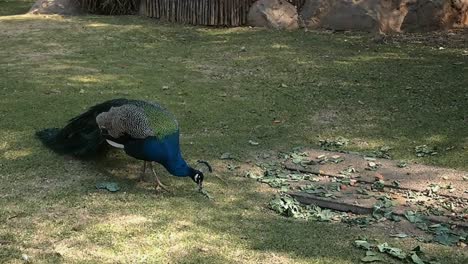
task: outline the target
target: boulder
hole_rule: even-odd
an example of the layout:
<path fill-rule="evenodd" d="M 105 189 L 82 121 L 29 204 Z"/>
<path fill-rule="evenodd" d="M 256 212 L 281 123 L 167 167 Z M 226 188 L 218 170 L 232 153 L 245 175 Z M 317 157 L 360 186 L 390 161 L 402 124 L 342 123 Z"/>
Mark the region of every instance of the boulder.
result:
<path fill-rule="evenodd" d="M 468 26 L 468 0 L 437 0 L 425 1 L 419 0 L 414 4 L 409 7 L 409 11 L 407 16 L 406 16 L 402 26 L 405 31 L 424 31 L 444 29 L 448 29 L 454 26 Z"/>
<path fill-rule="evenodd" d="M 468 27 L 468 0 L 452 0 L 453 5 L 452 6 L 453 8 L 457 10 L 459 15 L 458 16 L 457 22 L 459 26 L 464 27 Z"/>
<path fill-rule="evenodd" d="M 375 3 L 373 7 L 376 11 L 378 22 L 378 31 L 381 33 L 391 33 L 396 32 L 398 33 L 402 31 L 402 25 L 405 18 L 408 13 L 408 5 L 411 5 L 418 0 L 380 0 Z"/>
<path fill-rule="evenodd" d="M 305 26 L 313 28 L 324 28 L 336 30 L 350 30 L 369 31 L 392 32 L 399 32 L 401 29 L 401 25 L 408 11 L 406 5 L 410 2 L 416 0 L 363 0 L 359 1 L 349 0 L 307 0 L 301 11 L 301 16 L 304 21 Z"/>
<path fill-rule="evenodd" d="M 257 27 L 264 27 L 276 29 L 285 29 L 290 30 L 299 28 L 298 19 L 298 14 L 295 6 L 291 4 L 284 0 L 257 0 L 251 7 L 249 11 L 247 20 L 249 25 Z"/>
<path fill-rule="evenodd" d="M 82 13 L 77 0 L 37 0 L 28 12 L 28 13 L 33 14 L 51 14 L 70 15 L 74 15 Z"/>
<path fill-rule="evenodd" d="M 362 0 L 358 1 L 354 0 L 305 0 L 305 3 L 300 12 L 300 16 L 303 22 L 304 26 L 311 28 L 323 28 L 335 30 L 346 30 L 377 31 L 383 33 L 391 33 L 403 31 L 423 31 L 452 28 L 456 23 L 464 26 L 468 26 L 468 0 Z"/>

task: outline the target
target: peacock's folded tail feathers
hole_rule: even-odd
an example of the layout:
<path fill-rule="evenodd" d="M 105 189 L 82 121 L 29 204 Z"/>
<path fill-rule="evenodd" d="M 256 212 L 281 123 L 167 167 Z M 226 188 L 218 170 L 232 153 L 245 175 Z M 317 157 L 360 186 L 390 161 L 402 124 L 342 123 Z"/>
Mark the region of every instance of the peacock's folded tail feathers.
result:
<path fill-rule="evenodd" d="M 133 139 L 143 139 L 152 136 L 162 139 L 168 136 L 178 133 L 179 129 L 177 121 L 171 113 L 159 105 L 155 103 L 137 100 L 121 99 L 113 99 L 93 106 L 87 111 L 69 120 L 68 124 L 61 129 L 55 128 L 45 129 L 36 133 L 37 137 L 48 147 L 58 153 L 72 155 L 83 158 L 91 157 L 98 153 L 99 149 L 108 144 L 104 144 L 106 139 L 109 139 L 119 143 Z"/>
<path fill-rule="evenodd" d="M 45 146 L 60 154 L 72 155 L 83 158 L 90 157 L 96 155 L 103 146 L 105 141 L 96 122 L 96 116 L 103 112 L 107 111 L 112 107 L 119 106 L 129 101 L 125 99 L 115 99 L 93 106 L 87 111 L 69 120 L 68 124 L 63 129 L 53 128 L 49 128 L 36 132 L 36 136 L 42 141 Z"/>

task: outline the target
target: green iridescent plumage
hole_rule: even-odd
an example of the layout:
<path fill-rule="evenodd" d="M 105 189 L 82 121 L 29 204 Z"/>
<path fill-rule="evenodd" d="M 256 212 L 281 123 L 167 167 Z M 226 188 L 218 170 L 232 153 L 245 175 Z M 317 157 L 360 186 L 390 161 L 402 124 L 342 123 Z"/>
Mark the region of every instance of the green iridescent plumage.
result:
<path fill-rule="evenodd" d="M 153 103 L 148 103 L 141 106 L 143 109 L 150 123 L 150 125 L 155 134 L 155 136 L 161 139 L 167 136 L 175 133 L 179 131 L 178 123 L 173 115 L 169 112 L 158 105 Z"/>

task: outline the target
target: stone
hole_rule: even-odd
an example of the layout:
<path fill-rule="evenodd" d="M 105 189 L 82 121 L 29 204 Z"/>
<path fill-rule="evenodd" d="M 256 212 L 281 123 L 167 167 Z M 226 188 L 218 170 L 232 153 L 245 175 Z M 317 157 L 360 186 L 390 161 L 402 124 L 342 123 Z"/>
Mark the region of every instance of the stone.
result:
<path fill-rule="evenodd" d="M 353 0 L 305 0 L 304 5 L 300 11 L 301 24 L 308 28 L 322 28 L 334 30 L 351 30 L 386 33 L 398 33 L 402 31 L 427 31 L 444 29 L 448 29 L 457 26 L 468 26 L 468 0 L 363 0 L 359 1 Z"/>
<path fill-rule="evenodd" d="M 291 30 L 299 28 L 298 19 L 298 15 L 296 7 L 284 0 L 259 0 L 251 6 L 248 15 L 248 25 L 256 27 L 265 27 L 275 29 L 280 29 Z"/>

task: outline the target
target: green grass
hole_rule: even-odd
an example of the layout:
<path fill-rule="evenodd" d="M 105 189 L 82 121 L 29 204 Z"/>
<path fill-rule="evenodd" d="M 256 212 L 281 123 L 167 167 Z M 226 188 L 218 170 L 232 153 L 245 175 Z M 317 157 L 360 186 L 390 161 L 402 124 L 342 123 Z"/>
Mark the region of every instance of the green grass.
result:
<path fill-rule="evenodd" d="M 14 15 L 25 14 L 31 8 L 35 1 L 33 0 L 0 0 L 0 16 Z"/>
<path fill-rule="evenodd" d="M 468 151 L 466 58 L 462 49 L 450 48 L 443 50 L 423 44 L 377 45 L 370 40 L 372 36 L 357 34 L 329 34 L 313 32 L 282 32 L 246 29 L 212 29 L 163 24 L 145 18 L 84 16 L 71 18 L 32 16 L 0 16 L 0 236 L 0 263 L 20 263 L 22 253 L 41 263 L 358 263 L 364 252 L 351 246 L 354 240 L 364 236 L 407 249 L 422 243 L 412 239 L 397 241 L 379 233 L 339 224 L 296 221 L 277 216 L 265 207 L 273 192 L 254 181 L 240 177 L 243 171 L 225 172 L 226 164 L 217 159 L 224 152 L 232 152 L 245 164 L 258 152 L 288 150 L 295 146 L 316 147 L 320 138 L 343 136 L 351 140 L 350 150 L 367 150 L 384 145 L 393 147 L 393 155 L 400 159 L 412 159 L 423 163 L 467 170 Z M 93 104 L 115 97 L 141 98 L 160 102 L 176 114 L 182 129 L 181 142 L 184 154 L 191 163 L 200 158 L 210 161 L 227 182 L 228 187 L 213 177 L 207 179 L 207 188 L 217 199 L 209 201 L 194 191 L 195 185 L 187 179 L 177 179 L 160 170 L 164 182 L 170 184 L 174 194 L 154 194 L 152 186 L 138 183 L 132 179 L 138 174 L 140 163 L 119 153 L 97 162 L 82 162 L 58 156 L 45 149 L 32 135 L 37 129 L 63 125 L 67 120 Z M 422 248 L 445 263 L 464 263 L 468 256 L 462 250 L 424 243 Z M 414 147 L 423 144 L 452 149 L 432 158 L 415 159 Z M 118 181 L 123 191 L 113 194 L 95 190 L 94 184 L 107 180 Z M 248 139 L 260 142 L 260 146 L 249 146 Z"/>

